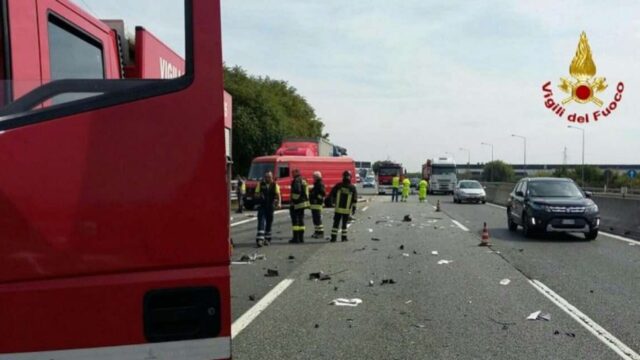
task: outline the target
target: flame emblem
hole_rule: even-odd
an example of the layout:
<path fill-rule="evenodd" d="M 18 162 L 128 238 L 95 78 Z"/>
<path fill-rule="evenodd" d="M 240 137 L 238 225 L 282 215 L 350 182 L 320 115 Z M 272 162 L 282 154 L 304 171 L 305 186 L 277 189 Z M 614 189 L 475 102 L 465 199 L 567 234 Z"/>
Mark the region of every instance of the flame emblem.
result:
<path fill-rule="evenodd" d="M 591 51 L 586 34 L 583 30 L 581 34 L 576 53 L 570 65 L 569 70 L 570 75 L 576 80 L 573 82 L 565 78 L 560 79 L 559 89 L 571 95 L 562 101 L 562 105 L 572 101 L 582 103 L 592 102 L 598 106 L 602 106 L 603 102 L 594 95 L 608 88 L 604 77 L 595 77 L 596 73 L 596 66 L 593 60 Z"/>

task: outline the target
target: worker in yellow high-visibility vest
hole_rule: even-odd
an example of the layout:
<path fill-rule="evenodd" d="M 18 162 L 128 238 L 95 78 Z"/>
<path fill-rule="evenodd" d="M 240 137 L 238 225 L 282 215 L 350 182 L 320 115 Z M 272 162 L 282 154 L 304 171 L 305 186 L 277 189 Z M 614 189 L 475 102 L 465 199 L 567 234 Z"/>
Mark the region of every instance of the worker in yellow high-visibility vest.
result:
<path fill-rule="evenodd" d="M 410 191 L 411 181 L 407 178 L 405 178 L 402 183 L 403 187 L 402 188 L 402 202 L 406 202 L 409 196 Z"/>
<path fill-rule="evenodd" d="M 418 187 L 419 197 L 419 202 L 423 202 L 426 200 L 428 187 L 428 183 L 426 179 L 422 179 L 419 183 Z"/>
<path fill-rule="evenodd" d="M 400 181 L 400 177 L 397 175 L 392 178 L 392 197 L 391 201 L 394 202 L 398 202 L 399 194 Z"/>

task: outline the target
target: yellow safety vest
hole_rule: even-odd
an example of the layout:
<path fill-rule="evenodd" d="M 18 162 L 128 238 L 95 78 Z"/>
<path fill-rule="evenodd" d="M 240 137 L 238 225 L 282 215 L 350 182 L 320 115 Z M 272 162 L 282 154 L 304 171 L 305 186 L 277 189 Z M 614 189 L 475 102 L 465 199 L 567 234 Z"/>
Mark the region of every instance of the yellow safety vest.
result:
<path fill-rule="evenodd" d="M 392 187 L 394 188 L 398 188 L 400 183 L 400 178 L 397 176 L 396 176 L 392 178 Z"/>

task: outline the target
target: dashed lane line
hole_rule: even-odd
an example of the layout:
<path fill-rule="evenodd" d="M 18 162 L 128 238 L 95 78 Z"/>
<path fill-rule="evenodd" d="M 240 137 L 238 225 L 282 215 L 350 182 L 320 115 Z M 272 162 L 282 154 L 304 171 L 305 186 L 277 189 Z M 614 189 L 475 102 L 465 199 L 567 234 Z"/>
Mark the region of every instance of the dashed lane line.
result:
<path fill-rule="evenodd" d="M 538 291 L 589 331 L 599 340 L 614 351 L 624 360 L 640 360 L 640 355 L 623 343 L 612 334 L 602 327 L 563 298 L 538 280 L 529 280 L 529 283 Z"/>
<path fill-rule="evenodd" d="M 459 222 L 453 219 L 450 220 L 458 227 L 464 231 L 468 232 L 469 230 L 468 228 Z"/>
<path fill-rule="evenodd" d="M 253 221 L 257 221 L 257 217 L 258 216 L 243 220 L 233 223 L 230 224 L 230 227 L 234 227 L 240 225 Z M 288 210 L 277 210 L 279 211 L 275 211 L 274 214 L 275 215 L 282 213 L 288 212 Z"/>
<path fill-rule="evenodd" d="M 231 330 L 232 335 L 232 339 L 234 338 L 250 324 L 256 318 L 280 295 L 294 282 L 294 279 L 285 279 L 279 283 L 261 299 L 252 307 L 235 321 L 233 322 Z"/>

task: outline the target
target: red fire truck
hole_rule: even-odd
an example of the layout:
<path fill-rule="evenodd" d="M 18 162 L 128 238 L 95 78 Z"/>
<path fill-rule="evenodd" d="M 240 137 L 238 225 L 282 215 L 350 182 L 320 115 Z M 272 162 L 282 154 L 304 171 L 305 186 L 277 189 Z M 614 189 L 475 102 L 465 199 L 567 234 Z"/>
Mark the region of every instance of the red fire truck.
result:
<path fill-rule="evenodd" d="M 117 21 L 100 21 L 69 0 L 0 0 L 0 169 L 0 359 L 230 359 L 229 211 L 227 170 L 230 153 L 230 113 L 224 112 L 219 0 L 185 0 L 185 61 L 142 27 L 136 28 L 134 48 L 129 49 Z"/>
<path fill-rule="evenodd" d="M 350 171 L 352 175 L 355 173 L 355 162 L 349 157 L 343 156 L 339 157 L 321 156 L 284 156 L 270 155 L 255 158 L 252 162 L 246 184 L 247 191 L 244 202 L 246 207 L 250 209 L 254 208 L 254 193 L 258 182 L 262 180 L 263 176 L 267 171 L 271 171 L 274 175 L 275 181 L 279 184 L 283 202 L 288 203 L 290 199 L 292 175 L 292 170 L 296 169 L 300 170 L 301 175 L 307 182 L 310 186 L 314 183 L 313 176 L 313 171 L 320 171 L 328 194 L 335 185 L 342 181 L 342 175 L 344 171 Z"/>
<path fill-rule="evenodd" d="M 391 192 L 392 186 L 392 178 L 399 175 L 401 183 L 404 178 L 404 169 L 401 164 L 390 162 L 392 161 L 386 161 L 381 163 L 378 169 L 377 175 L 378 187 L 378 194 L 386 194 L 387 192 Z"/>

